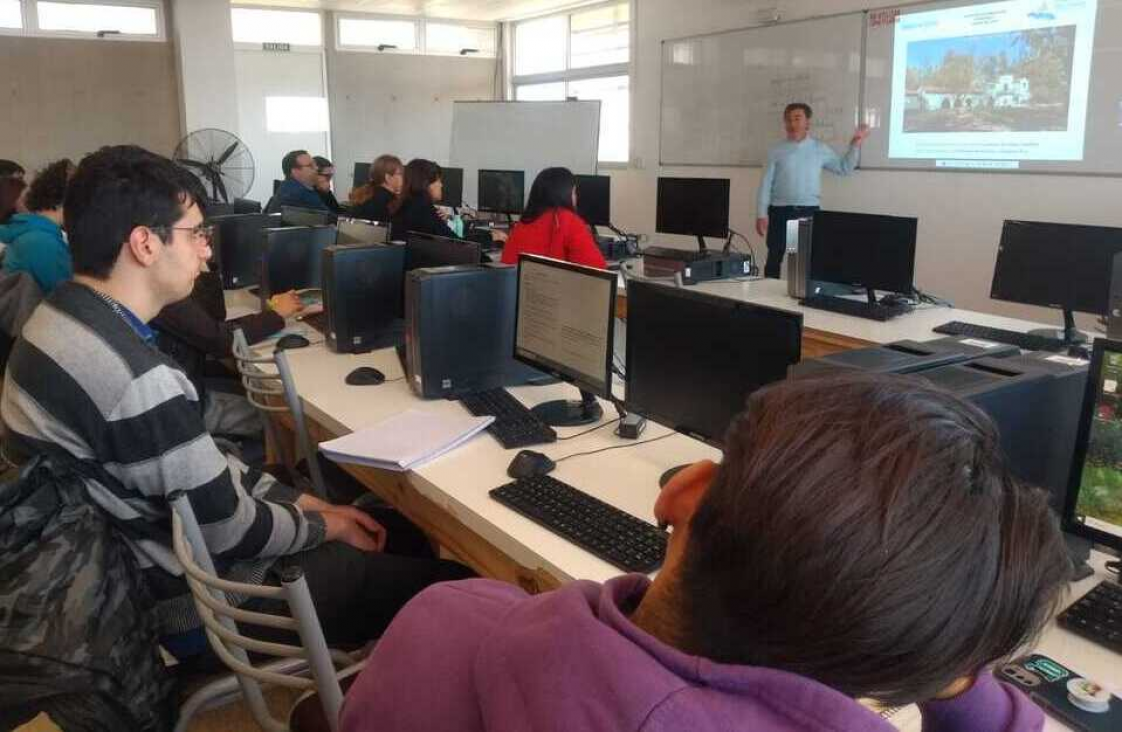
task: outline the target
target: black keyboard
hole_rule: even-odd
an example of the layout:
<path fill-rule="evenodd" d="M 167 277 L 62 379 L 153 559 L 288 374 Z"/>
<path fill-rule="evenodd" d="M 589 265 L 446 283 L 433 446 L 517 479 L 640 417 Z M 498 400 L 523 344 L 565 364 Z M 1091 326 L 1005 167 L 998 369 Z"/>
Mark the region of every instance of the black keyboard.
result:
<path fill-rule="evenodd" d="M 934 332 L 941 334 L 974 338 L 1012 345 L 1027 351 L 1041 351 L 1058 352 L 1066 349 L 1065 343 L 1060 339 L 989 327 L 956 321 L 952 321 L 933 328 Z"/>
<path fill-rule="evenodd" d="M 313 328 L 322 334 L 326 334 L 328 324 L 326 311 L 322 311 L 302 316 L 301 321 Z"/>
<path fill-rule="evenodd" d="M 666 552 L 667 534 L 654 526 L 549 476 L 521 479 L 489 491 L 492 498 L 608 562 L 626 571 L 648 573 L 660 566 Z"/>
<path fill-rule="evenodd" d="M 1122 585 L 1114 581 L 1104 581 L 1081 598 L 1057 617 L 1059 625 L 1117 652 L 1122 652 Z"/>
<path fill-rule="evenodd" d="M 801 303 L 803 306 L 882 322 L 912 312 L 913 306 L 906 304 L 870 304 L 869 302 L 826 295 L 815 295 L 805 298 Z"/>
<path fill-rule="evenodd" d="M 531 411 L 504 389 L 498 388 L 461 396 L 460 401 L 473 416 L 495 416 L 495 421 L 486 429 L 507 449 L 513 449 L 557 441 L 556 432 L 536 416 Z"/>

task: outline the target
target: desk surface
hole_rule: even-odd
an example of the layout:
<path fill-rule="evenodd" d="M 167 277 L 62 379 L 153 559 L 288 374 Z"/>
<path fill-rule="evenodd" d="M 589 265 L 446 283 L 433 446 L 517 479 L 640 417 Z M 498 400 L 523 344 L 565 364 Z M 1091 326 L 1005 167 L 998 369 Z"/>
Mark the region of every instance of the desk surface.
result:
<path fill-rule="evenodd" d="M 542 569 L 561 580 L 579 578 L 603 582 L 620 571 L 490 499 L 487 491 L 508 481 L 505 470 L 516 451 L 506 451 L 490 436 L 484 433 L 458 449 L 406 475 L 411 486 L 446 512 L 449 520 L 461 523 L 523 566 Z M 320 343 L 288 352 L 293 374 L 309 418 L 337 436 L 370 425 L 411 407 L 438 414 L 465 414 L 459 403 L 442 400 L 420 401 L 409 389 L 395 351 L 390 349 L 359 355 L 334 354 Z M 658 476 L 667 468 L 705 458 L 720 460 L 719 451 L 652 423 L 639 443 L 669 434 L 665 439 L 560 462 L 553 476 L 652 523 Z M 931 327 L 954 318 L 1020 330 L 1035 325 L 1014 320 L 958 311 L 940 309 L 914 314 L 887 324 L 809 310 L 806 326 L 827 328 L 834 323 L 852 333 L 866 333 L 875 343 L 903 339 L 926 340 L 920 326 Z M 1106 685 L 1122 697 L 1122 656 L 1056 627 L 1052 622 L 1037 645 L 1039 651 Z M 607 427 L 579 437 L 536 448 L 555 459 L 577 453 L 626 444 Z M 703 290 L 739 289 L 752 300 L 790 309 L 802 309 L 784 293 L 775 294 L 777 282 L 702 285 Z M 564 385 L 512 388 L 511 392 L 528 406 L 557 398 L 575 398 L 575 388 Z M 358 366 L 374 366 L 386 374 L 388 381 L 381 386 L 348 386 L 343 377 Z M 1106 555 L 1095 552 L 1091 560 L 1097 575 L 1072 586 L 1065 606 L 1105 578 Z M 914 707 L 898 711 L 890 720 L 903 730 L 919 730 L 919 715 Z M 1069 728 L 1049 718 L 1045 730 L 1064 730 Z M 230 304 L 245 302 L 240 293 L 227 293 Z M 589 428 L 559 429 L 562 438 Z M 614 417 L 614 410 L 607 408 L 605 422 Z M 880 332 L 890 325 L 891 335 Z"/>

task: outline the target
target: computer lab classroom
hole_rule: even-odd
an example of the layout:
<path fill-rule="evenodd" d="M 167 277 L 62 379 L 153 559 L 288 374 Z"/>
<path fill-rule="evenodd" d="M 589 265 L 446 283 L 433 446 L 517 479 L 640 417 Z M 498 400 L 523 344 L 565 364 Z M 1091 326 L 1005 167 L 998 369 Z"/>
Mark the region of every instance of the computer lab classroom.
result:
<path fill-rule="evenodd" d="M 0 0 L 0 729 L 42 731 L 549 731 L 1122 732 L 1122 0 L 44 0 Z"/>

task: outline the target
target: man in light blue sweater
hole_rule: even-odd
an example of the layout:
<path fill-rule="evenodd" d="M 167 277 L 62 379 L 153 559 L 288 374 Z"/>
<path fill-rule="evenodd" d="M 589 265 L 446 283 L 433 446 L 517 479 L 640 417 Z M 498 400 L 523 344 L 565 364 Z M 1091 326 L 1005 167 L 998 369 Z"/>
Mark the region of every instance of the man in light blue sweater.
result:
<path fill-rule="evenodd" d="M 766 237 L 768 254 L 765 270 L 765 277 L 779 278 L 786 247 L 786 227 L 790 220 L 809 216 L 820 207 L 821 170 L 825 169 L 840 176 L 847 176 L 856 169 L 860 148 L 869 133 L 868 125 L 863 124 L 858 127 L 844 156 L 840 156 L 829 145 L 809 136 L 813 113 L 808 104 L 792 103 L 784 110 L 784 118 L 787 140 L 769 150 L 767 166 L 758 191 L 756 231 L 762 237 Z"/>

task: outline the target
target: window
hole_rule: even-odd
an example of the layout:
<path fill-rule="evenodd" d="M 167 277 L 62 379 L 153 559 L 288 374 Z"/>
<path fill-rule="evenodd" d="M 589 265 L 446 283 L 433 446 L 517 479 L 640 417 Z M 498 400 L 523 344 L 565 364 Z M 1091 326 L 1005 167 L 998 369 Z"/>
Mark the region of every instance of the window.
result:
<path fill-rule="evenodd" d="M 417 51 L 418 43 L 416 22 L 409 20 L 366 19 L 350 18 L 340 18 L 338 25 L 339 46 L 344 47 L 372 47 L 387 46 L 399 51 Z"/>
<path fill-rule="evenodd" d="M 514 70 L 512 82 L 518 101 L 544 101 L 569 99 L 601 101 L 599 156 L 601 162 L 626 163 L 629 157 L 630 79 L 630 3 L 617 1 L 564 14 L 517 23 L 514 30 Z"/>
<path fill-rule="evenodd" d="M 112 4 L 96 4 L 40 1 L 35 4 L 39 30 L 72 33 L 97 33 L 109 30 L 123 35 L 160 36 L 160 22 L 158 10 L 153 6 L 135 6 Z"/>
<path fill-rule="evenodd" d="M 21 5 L 19 0 L 0 0 L 0 28 L 17 29 L 21 29 L 23 26 L 22 20 Z"/>
<path fill-rule="evenodd" d="M 462 55 L 484 56 L 493 57 L 496 51 L 496 33 L 493 27 L 477 27 L 447 23 L 425 21 L 425 49 L 427 53 L 440 53 L 461 54 L 466 49 L 474 49 L 473 53 Z"/>
<path fill-rule="evenodd" d="M 237 43 L 261 44 L 266 43 L 286 43 L 303 46 L 322 46 L 322 26 L 320 14 L 315 12 L 304 12 L 236 7 L 231 10 L 233 40 Z"/>
<path fill-rule="evenodd" d="M 269 133 L 290 133 L 323 132 L 329 131 L 328 101 L 323 97 L 287 97 L 275 96 L 266 98 L 266 128 Z"/>

